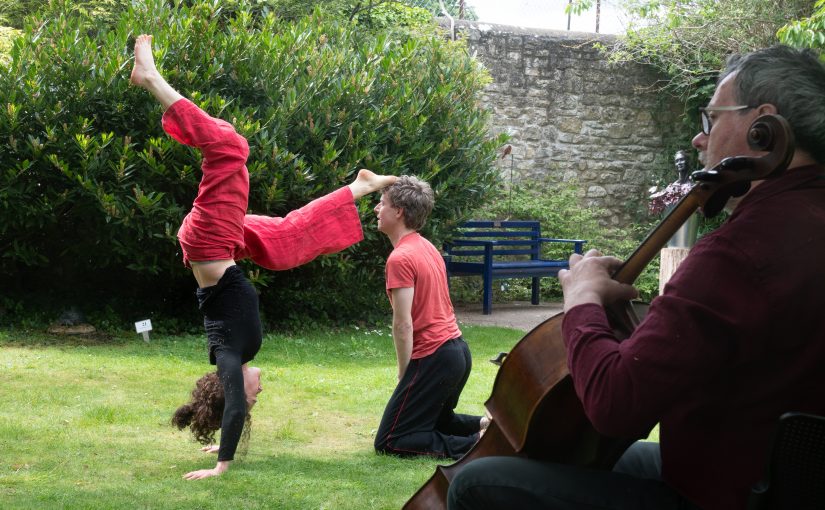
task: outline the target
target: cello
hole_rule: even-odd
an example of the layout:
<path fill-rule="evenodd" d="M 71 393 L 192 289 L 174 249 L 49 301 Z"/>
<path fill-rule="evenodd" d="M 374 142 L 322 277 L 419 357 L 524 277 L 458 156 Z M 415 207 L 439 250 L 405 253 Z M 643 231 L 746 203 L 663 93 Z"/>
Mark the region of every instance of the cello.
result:
<path fill-rule="evenodd" d="M 567 365 L 567 354 L 561 331 L 564 313 L 559 313 L 540 324 L 519 341 L 505 357 L 497 373 L 491 394 L 485 405 L 492 419 L 488 429 L 472 449 L 456 462 L 448 466 L 438 466 L 434 474 L 404 505 L 405 510 L 429 510 L 446 509 L 446 498 L 451 480 L 469 461 L 488 456 L 516 456 L 599 469 L 610 469 L 629 446 L 639 438 L 615 438 L 602 435 L 592 426 L 574 389 Z M 707 218 L 719 213 L 730 198 L 743 195 L 749 190 L 751 181 L 780 176 L 790 163 L 794 152 L 793 134 L 786 120 L 779 115 L 762 115 L 748 129 L 748 144 L 752 150 L 767 153 L 760 157 L 728 157 L 713 168 L 700 170 L 690 176 L 697 182 L 614 273 L 611 278 L 621 283 L 632 284 L 658 252 L 695 211 L 700 209 Z M 647 307 L 640 303 L 616 302 L 605 306 L 610 323 L 620 341 L 631 336 Z"/>

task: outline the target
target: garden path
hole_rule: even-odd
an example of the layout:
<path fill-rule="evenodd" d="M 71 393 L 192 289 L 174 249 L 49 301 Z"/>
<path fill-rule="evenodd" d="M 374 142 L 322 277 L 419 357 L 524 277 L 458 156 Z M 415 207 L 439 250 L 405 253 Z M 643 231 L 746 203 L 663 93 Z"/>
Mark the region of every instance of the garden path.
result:
<path fill-rule="evenodd" d="M 508 327 L 528 332 L 545 320 L 561 312 L 562 308 L 562 302 L 544 302 L 534 306 L 528 301 L 515 301 L 517 302 L 499 303 L 493 303 L 492 315 L 483 315 L 481 303 L 469 303 L 455 304 L 455 311 L 459 324 Z"/>

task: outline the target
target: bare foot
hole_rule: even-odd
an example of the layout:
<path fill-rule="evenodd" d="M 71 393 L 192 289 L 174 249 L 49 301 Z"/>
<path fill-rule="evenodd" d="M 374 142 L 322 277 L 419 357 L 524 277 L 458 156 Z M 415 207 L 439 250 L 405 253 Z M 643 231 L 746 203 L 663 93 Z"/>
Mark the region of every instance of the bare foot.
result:
<path fill-rule="evenodd" d="M 152 50 L 152 36 L 143 34 L 137 37 L 134 48 L 135 60 L 134 66 L 130 78 L 130 82 L 135 85 L 143 88 L 150 92 L 160 103 L 165 110 L 183 97 L 165 81 L 156 67 Z"/>
<path fill-rule="evenodd" d="M 151 80 L 159 76 L 154 60 L 151 43 L 152 39 L 152 35 L 143 34 L 137 37 L 134 47 L 135 62 L 130 77 L 130 82 L 135 85 L 146 88 Z"/>
<path fill-rule="evenodd" d="M 356 178 L 349 186 L 355 199 L 360 198 L 368 194 L 382 189 L 396 182 L 399 177 L 390 175 L 379 175 L 367 169 L 360 169 Z"/>

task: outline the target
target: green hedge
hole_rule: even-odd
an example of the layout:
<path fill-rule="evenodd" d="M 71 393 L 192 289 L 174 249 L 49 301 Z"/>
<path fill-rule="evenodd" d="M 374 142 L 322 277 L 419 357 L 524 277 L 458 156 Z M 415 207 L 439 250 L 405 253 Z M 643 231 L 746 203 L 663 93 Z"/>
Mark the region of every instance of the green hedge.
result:
<path fill-rule="evenodd" d="M 447 225 L 481 203 L 499 177 L 492 163 L 502 139 L 488 135 L 488 115 L 476 103 L 488 77 L 461 45 L 446 40 L 434 30 L 377 34 L 318 11 L 292 24 L 270 15 L 257 15 L 242 3 L 227 14 L 219 2 L 170 5 L 160 0 L 151 0 L 101 27 L 84 14 L 48 11 L 29 19 L 21 36 L 14 42 L 8 63 L 0 67 L 0 199 L 0 275 L 5 309 L 25 313 L 31 307 L 79 305 L 89 315 L 105 312 L 114 322 L 153 314 L 186 317 L 184 324 L 194 323 L 193 279 L 182 266 L 175 233 L 195 194 L 200 176 L 198 154 L 167 137 L 160 128 L 161 109 L 146 91 L 128 85 L 134 36 L 152 32 L 159 68 L 171 84 L 211 114 L 229 120 L 250 141 L 250 213 L 281 215 L 350 181 L 359 167 L 382 173 L 415 174 L 431 182 L 438 200 L 426 233 L 438 241 Z M 390 246 L 375 232 L 371 201 L 360 204 L 367 240 L 353 248 L 291 272 L 253 272 L 267 319 L 354 318 L 387 308 L 383 295 L 383 263 Z"/>

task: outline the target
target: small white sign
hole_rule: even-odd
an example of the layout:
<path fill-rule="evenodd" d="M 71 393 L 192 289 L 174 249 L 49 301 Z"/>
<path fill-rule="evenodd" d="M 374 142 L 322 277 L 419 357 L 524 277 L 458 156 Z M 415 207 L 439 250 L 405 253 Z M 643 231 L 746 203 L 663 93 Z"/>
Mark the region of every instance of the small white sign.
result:
<path fill-rule="evenodd" d="M 149 333 L 152 329 L 151 321 L 148 319 L 136 322 L 135 323 L 136 332 L 142 334 L 143 340 L 148 343 L 149 341 Z"/>
<path fill-rule="evenodd" d="M 152 329 L 151 321 L 149 319 L 136 322 L 135 323 L 136 332 L 138 333 L 142 333 L 147 331 L 151 331 Z"/>

